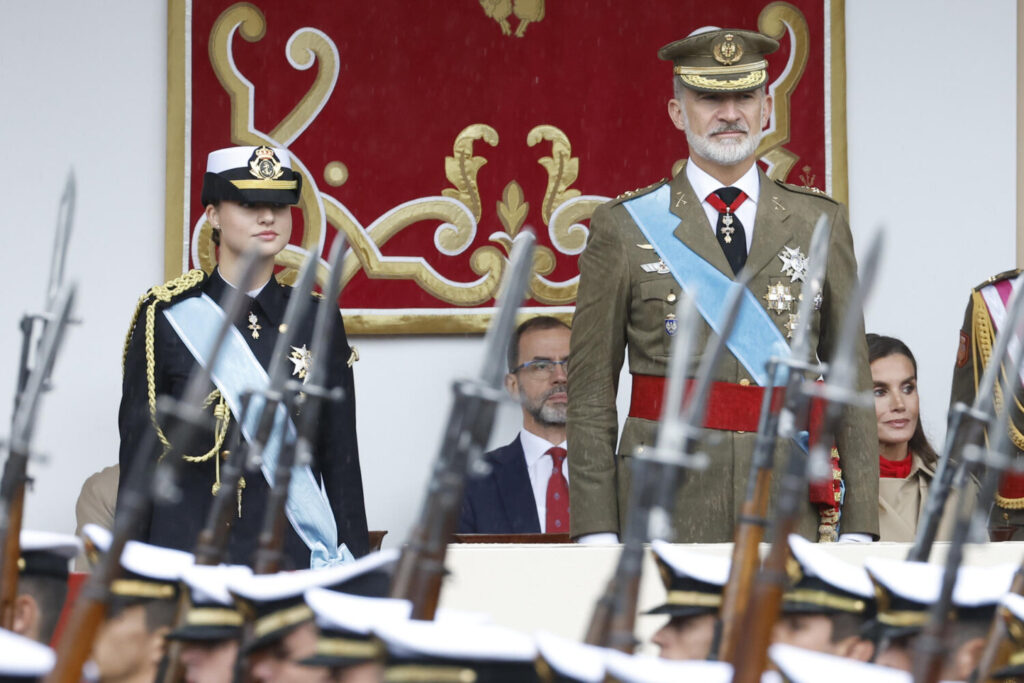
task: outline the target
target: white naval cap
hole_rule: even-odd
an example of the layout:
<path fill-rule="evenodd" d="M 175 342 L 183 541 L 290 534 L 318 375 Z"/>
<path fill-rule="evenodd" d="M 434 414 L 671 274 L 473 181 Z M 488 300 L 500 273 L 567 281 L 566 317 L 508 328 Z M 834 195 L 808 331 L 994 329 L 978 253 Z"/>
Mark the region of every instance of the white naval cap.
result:
<path fill-rule="evenodd" d="M 836 558 L 822 547 L 796 534 L 791 534 L 788 539 L 791 551 L 805 575 L 815 577 L 846 592 L 869 599 L 874 595 L 873 585 L 867 573 L 863 568 Z"/>
<path fill-rule="evenodd" d="M 83 543 L 73 535 L 42 531 L 26 530 L 22 529 L 19 535 L 20 556 L 19 561 L 19 570 L 23 575 L 50 576 L 66 579 L 68 575 L 68 563 L 83 550 Z"/>
<path fill-rule="evenodd" d="M 53 669 L 56 659 L 54 651 L 50 648 L 26 637 L 6 629 L 0 628 L 0 678 L 7 680 L 31 680 L 40 679 Z"/>
<path fill-rule="evenodd" d="M 226 606 L 232 606 L 234 601 L 227 587 L 229 583 L 252 575 L 252 571 L 248 566 L 238 565 L 193 565 L 188 567 L 182 572 L 181 580 L 188 588 L 192 603 L 214 604 Z"/>
<path fill-rule="evenodd" d="M 830 683 L 912 683 L 913 679 L 912 675 L 904 671 L 900 670 L 800 648 L 784 644 L 774 644 L 769 647 L 769 656 L 779 669 L 786 680 L 792 683 L 819 683 L 826 680 Z"/>
<path fill-rule="evenodd" d="M 385 598 L 374 598 L 347 594 L 322 588 L 313 588 L 306 591 L 304 595 L 306 604 L 313 610 L 317 624 L 321 629 L 340 630 L 361 635 L 370 635 L 377 624 L 392 621 L 403 621 L 409 619 L 412 609 L 412 603 L 406 600 Z"/>
<path fill-rule="evenodd" d="M 730 683 L 733 679 L 733 667 L 724 662 L 695 660 L 679 661 L 669 660 L 643 655 L 629 655 L 619 652 L 609 651 L 606 661 L 607 673 L 615 680 L 625 683 L 677 683 L 681 681 L 692 681 L 696 683 Z M 775 672 L 765 672 L 760 679 L 765 683 L 774 683 L 780 680 Z"/>
<path fill-rule="evenodd" d="M 232 578 L 227 587 L 232 594 L 252 602 L 271 602 L 301 597 L 310 588 L 335 586 L 377 570 L 383 570 L 398 560 L 399 553 L 398 549 L 388 549 L 367 555 L 357 560 L 333 567 L 317 569 L 310 569 L 272 574 L 240 576 Z"/>
<path fill-rule="evenodd" d="M 567 678 L 584 683 L 601 683 L 605 680 L 607 651 L 602 648 L 577 642 L 545 631 L 535 633 L 535 641 L 541 658 L 550 669 L 563 678 Z"/>
<path fill-rule="evenodd" d="M 433 659 L 502 662 L 532 662 L 537 655 L 537 648 L 532 638 L 508 628 L 492 624 L 475 624 L 456 621 L 424 621 L 409 620 L 379 623 L 375 628 L 376 636 L 386 643 L 390 655 L 399 658 L 429 657 Z"/>
<path fill-rule="evenodd" d="M 944 567 L 939 565 L 919 562 L 910 562 L 881 558 L 865 558 L 865 567 L 872 580 L 891 594 L 906 601 L 930 606 L 938 599 L 941 589 Z M 974 608 L 995 605 L 1009 588 L 1018 565 L 1004 563 L 999 565 L 985 566 L 964 565 L 959 568 L 953 594 L 953 604 L 958 607 Z"/>
<path fill-rule="evenodd" d="M 125 570 L 124 574 L 111 584 L 111 593 L 127 598 L 152 599 L 172 599 L 176 597 L 178 584 L 185 569 L 194 565 L 194 557 L 191 553 L 137 541 L 129 541 L 125 544 L 120 560 L 121 567 Z M 93 524 L 87 524 L 82 530 L 88 541 L 102 552 L 107 552 L 112 542 L 112 535 L 108 530 Z"/>
<path fill-rule="evenodd" d="M 1000 604 L 1014 617 L 1018 620 L 1024 622 L 1024 596 L 1013 593 L 1008 593 L 1000 599 Z"/>
<path fill-rule="evenodd" d="M 724 587 L 728 580 L 732 559 L 728 556 L 711 554 L 691 551 L 683 546 L 669 543 L 659 539 L 651 541 L 651 551 L 677 575 L 684 576 L 706 583 Z"/>

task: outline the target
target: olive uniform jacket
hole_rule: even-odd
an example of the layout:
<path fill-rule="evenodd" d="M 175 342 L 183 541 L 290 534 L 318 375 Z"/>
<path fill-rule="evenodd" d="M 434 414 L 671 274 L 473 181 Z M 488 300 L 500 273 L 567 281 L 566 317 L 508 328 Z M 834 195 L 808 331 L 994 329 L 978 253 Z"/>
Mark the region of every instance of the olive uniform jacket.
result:
<path fill-rule="evenodd" d="M 671 340 L 664 323 L 682 289 L 670 273 L 646 272 L 641 266 L 658 259 L 619 198 L 598 208 L 591 219 L 588 245 L 580 258 L 580 281 L 572 332 L 569 377 L 568 441 L 570 453 L 571 535 L 618 531 L 626 516 L 631 456 L 637 447 L 655 444 L 657 421 L 627 417 L 616 452 L 617 413 L 615 403 L 621 366 L 628 347 L 630 371 L 635 374 L 666 375 Z M 762 172 L 752 243 L 746 264 L 754 273 L 749 289 L 762 302 L 770 285 L 785 284 L 794 296 L 792 311 L 768 314 L 784 335 L 803 283 L 783 274 L 779 254 L 783 247 L 799 248 L 806 256 L 816 220 L 824 212 L 832 227 L 823 299 L 811 325 L 811 344 L 822 360 L 830 360 L 857 275 L 852 239 L 844 207 L 824 195 L 772 181 Z M 706 445 L 711 462 L 705 472 L 688 472 L 678 495 L 674 526 L 678 542 L 731 542 L 737 515 L 745 494 L 756 434 L 718 431 Z M 840 531 L 878 535 L 878 465 L 876 419 L 870 408 L 847 409 L 836 437 L 846 488 Z M 701 205 L 682 170 L 670 181 L 671 211 L 680 221 L 673 234 L 730 279 L 735 279 Z M 716 382 L 753 383 L 748 372 L 727 349 L 714 376 Z M 818 512 L 808 501 L 797 529 L 803 536 L 817 540 Z M 866 392 L 872 387 L 865 342 L 857 346 L 858 388 Z M 782 472 L 791 446 L 780 443 L 776 450 L 775 472 Z M 702 319 L 696 341 L 703 349 L 712 331 Z M 630 195 L 634 196 L 656 190 L 665 181 Z M 700 358 L 690 358 L 691 377 Z"/>
<path fill-rule="evenodd" d="M 228 286 L 216 270 L 209 278 L 194 270 L 164 286 L 152 289 L 143 299 L 126 343 L 121 406 L 119 414 L 120 446 L 120 501 L 134 458 L 159 458 L 162 446 L 158 441 L 151 452 L 140 452 L 153 428 L 148 390 L 147 348 L 154 358 L 152 386 L 156 396 L 165 394 L 181 399 L 196 362 L 161 310 L 182 298 L 206 294 L 219 303 Z M 312 469 L 314 477 L 324 486 L 337 526 L 338 538 L 357 558 L 370 551 L 355 427 L 355 401 L 352 369 L 347 365 L 351 354 L 341 317 L 337 314 L 330 349 L 309 348 L 317 305 L 313 305 L 299 323 L 296 347 L 306 347 L 311 354 L 330 353 L 328 383 L 343 388 L 344 400 L 323 404 Z M 219 476 L 213 457 L 182 463 L 180 470 L 181 499 L 174 503 L 155 506 L 138 533 L 141 541 L 192 552 L 212 506 L 212 488 Z M 255 550 L 270 489 L 261 471 L 245 472 L 246 485 L 241 492 L 241 514 L 233 523 L 226 562 L 249 565 Z M 256 316 L 259 337 L 255 339 L 246 319 L 236 325 L 261 365 L 268 368 L 292 288 L 281 285 L 273 278 L 250 303 L 249 312 Z M 310 552 L 290 524 L 285 524 L 284 569 L 309 568 Z M 152 335 L 147 333 L 147 311 L 153 311 Z M 188 454 L 201 459 L 204 454 Z"/>

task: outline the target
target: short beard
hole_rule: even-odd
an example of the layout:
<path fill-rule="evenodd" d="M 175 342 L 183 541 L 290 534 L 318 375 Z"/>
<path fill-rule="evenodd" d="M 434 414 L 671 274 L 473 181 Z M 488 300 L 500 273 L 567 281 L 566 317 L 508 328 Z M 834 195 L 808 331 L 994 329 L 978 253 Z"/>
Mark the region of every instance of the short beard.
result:
<path fill-rule="evenodd" d="M 522 404 L 527 413 L 531 415 L 536 422 L 543 426 L 552 426 L 565 425 L 567 420 L 567 404 L 563 403 L 557 404 L 548 404 L 547 400 L 555 393 L 565 392 L 565 386 L 553 388 L 547 392 L 536 402 L 529 402 L 524 399 Z"/>
<path fill-rule="evenodd" d="M 762 136 L 762 130 L 749 131 L 742 124 L 724 125 L 704 136 L 692 132 L 684 107 L 681 109 L 687 140 L 691 153 L 723 166 L 729 166 L 737 164 L 749 158 L 756 153 Z M 737 131 L 746 133 L 746 137 L 737 141 L 721 141 L 713 138 L 714 134 L 728 131 Z M 763 111 L 763 103 L 760 111 Z"/>

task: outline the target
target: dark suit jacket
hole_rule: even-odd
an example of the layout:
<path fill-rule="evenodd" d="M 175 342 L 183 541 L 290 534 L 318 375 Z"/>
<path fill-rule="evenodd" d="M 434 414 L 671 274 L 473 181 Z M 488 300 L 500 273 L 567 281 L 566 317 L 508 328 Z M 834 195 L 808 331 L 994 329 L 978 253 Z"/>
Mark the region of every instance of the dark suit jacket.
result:
<path fill-rule="evenodd" d="M 542 533 L 541 526 L 519 436 L 508 445 L 490 452 L 484 456 L 491 467 L 490 473 L 480 478 L 471 477 L 467 479 L 457 533 Z"/>

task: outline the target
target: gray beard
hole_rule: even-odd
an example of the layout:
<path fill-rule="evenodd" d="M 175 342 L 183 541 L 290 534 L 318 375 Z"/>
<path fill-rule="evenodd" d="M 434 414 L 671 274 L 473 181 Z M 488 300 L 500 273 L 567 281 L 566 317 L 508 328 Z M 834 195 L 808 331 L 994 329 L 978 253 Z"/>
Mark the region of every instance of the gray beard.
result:
<path fill-rule="evenodd" d="M 708 136 L 699 136 L 687 130 L 686 134 L 687 140 L 691 153 L 723 166 L 727 166 L 737 164 L 751 157 L 756 151 L 762 136 L 762 131 L 749 132 L 744 140 L 734 143 L 717 141 Z"/>

